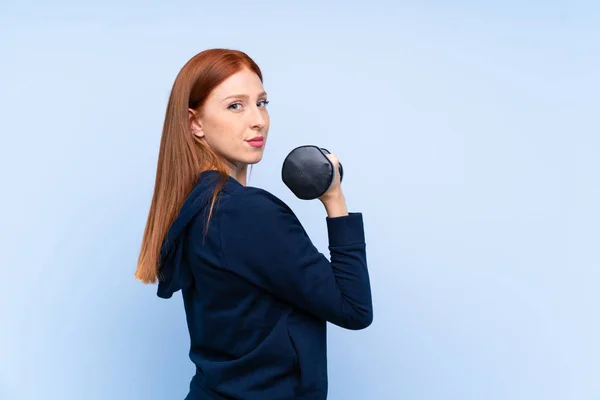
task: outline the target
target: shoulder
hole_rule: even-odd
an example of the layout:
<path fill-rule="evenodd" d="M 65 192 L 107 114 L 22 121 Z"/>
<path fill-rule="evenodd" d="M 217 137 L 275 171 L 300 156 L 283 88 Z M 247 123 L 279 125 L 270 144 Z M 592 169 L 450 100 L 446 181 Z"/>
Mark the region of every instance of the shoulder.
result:
<path fill-rule="evenodd" d="M 288 210 L 290 210 L 289 206 L 282 200 L 267 190 L 255 187 L 245 186 L 247 187 L 239 186 L 241 187 L 229 188 L 226 192 L 227 202 L 228 208 L 232 208 L 235 209 L 239 207 L 247 208 L 250 207 L 261 207 L 269 209 L 277 209 L 282 208 Z"/>
<path fill-rule="evenodd" d="M 306 238 L 307 234 L 298 218 L 286 204 L 276 196 L 265 190 L 253 187 L 240 187 L 224 196 L 226 200 L 222 204 L 219 229 L 222 252 L 226 258 L 241 257 L 247 260 L 273 256 L 273 252 L 289 248 L 290 244 L 294 246 Z M 267 265 L 269 260 L 264 260 Z"/>
<path fill-rule="evenodd" d="M 282 200 L 267 190 L 255 187 L 241 186 L 226 190 L 224 198 L 224 202 L 222 210 L 224 214 L 229 216 L 235 221 L 240 222 L 244 220 L 252 221 L 258 218 L 264 220 L 274 218 L 281 215 L 294 216 L 294 214 L 289 206 Z"/>

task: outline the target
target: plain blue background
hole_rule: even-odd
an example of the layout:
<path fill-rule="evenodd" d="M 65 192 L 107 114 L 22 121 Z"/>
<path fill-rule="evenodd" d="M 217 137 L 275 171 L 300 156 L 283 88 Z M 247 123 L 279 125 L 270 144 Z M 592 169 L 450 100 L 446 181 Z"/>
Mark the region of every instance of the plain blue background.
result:
<path fill-rule="evenodd" d="M 0 170 L 2 174 L 0 261 L 0 400 L 80 400 L 183 399 L 193 370 L 187 357 L 188 340 L 180 294 L 168 301 L 157 299 L 154 287 L 141 284 L 132 278 L 153 187 L 159 141 L 167 98 L 176 73 L 190 57 L 208 47 L 230 47 L 246 51 L 263 68 L 273 124 L 264 161 L 255 167 L 249 184 L 273 191 L 296 211 L 319 249 L 327 253 L 324 207 L 317 202 L 300 201 L 280 182 L 280 166 L 287 152 L 299 144 L 316 144 L 329 148 L 341 158 L 346 172 L 344 185 L 350 210 L 364 212 L 375 312 L 374 324 L 365 331 L 351 332 L 329 325 L 330 399 L 473 400 L 600 400 L 600 251 L 600 8 L 596 2 L 359 1 L 296 2 L 106 1 L 0 1 Z"/>

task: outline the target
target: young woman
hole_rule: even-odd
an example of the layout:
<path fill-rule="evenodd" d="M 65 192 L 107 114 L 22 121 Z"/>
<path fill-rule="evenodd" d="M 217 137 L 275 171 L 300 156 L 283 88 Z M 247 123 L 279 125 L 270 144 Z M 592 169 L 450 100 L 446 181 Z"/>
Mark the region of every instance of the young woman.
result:
<path fill-rule="evenodd" d="M 348 213 L 337 167 L 333 184 L 320 199 L 325 208 L 331 262 L 316 249 L 297 218 L 287 205 L 265 190 L 246 186 L 247 167 L 261 160 L 267 141 L 269 126 L 268 102 L 261 71 L 255 62 L 243 52 L 225 49 L 211 49 L 199 53 L 187 62 L 176 78 L 168 103 L 161 142 L 154 191 L 135 277 L 145 283 L 158 283 L 158 297 L 169 298 L 180 289 L 182 293 L 191 342 L 190 357 L 196 368 L 186 399 L 248 399 L 326 399 L 328 390 L 327 370 L 326 321 L 354 331 L 371 325 L 373 316 L 370 285 L 367 266 L 362 213 Z M 336 167 L 338 161 L 334 155 L 328 155 Z"/>

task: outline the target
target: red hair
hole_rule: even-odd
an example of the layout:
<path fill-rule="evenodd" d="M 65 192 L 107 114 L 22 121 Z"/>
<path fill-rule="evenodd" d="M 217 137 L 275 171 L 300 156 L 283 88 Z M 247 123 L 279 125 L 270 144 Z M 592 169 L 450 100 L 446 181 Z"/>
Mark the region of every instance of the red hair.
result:
<path fill-rule="evenodd" d="M 188 109 L 200 110 L 209 95 L 219 84 L 232 75 L 246 68 L 256 73 L 262 82 L 262 72 L 256 63 L 244 52 L 227 49 L 208 49 L 192 57 L 182 68 L 176 78 L 172 88 L 167 106 L 160 145 L 154 189 L 150 208 L 143 236 L 135 277 L 145 283 L 155 283 L 158 277 L 160 252 L 166 233 L 176 218 L 186 198 L 197 182 L 201 173 L 209 169 L 217 170 L 221 179 L 213 194 L 209 214 L 210 219 L 215 201 L 229 173 L 221 158 L 203 141 L 199 139 L 191 132 Z"/>

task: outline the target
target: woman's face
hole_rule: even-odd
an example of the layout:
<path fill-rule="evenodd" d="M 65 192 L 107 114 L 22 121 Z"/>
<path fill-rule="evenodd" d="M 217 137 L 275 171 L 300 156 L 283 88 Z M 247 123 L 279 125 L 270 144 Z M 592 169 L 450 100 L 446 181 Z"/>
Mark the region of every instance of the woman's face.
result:
<path fill-rule="evenodd" d="M 267 138 L 269 127 L 269 116 L 266 106 L 268 102 L 261 80 L 255 73 L 247 69 L 244 69 L 224 81 L 212 91 L 199 112 L 190 109 L 190 121 L 192 130 L 196 136 L 201 138 L 236 171 L 244 168 L 249 164 L 258 163 L 262 158 Z"/>

